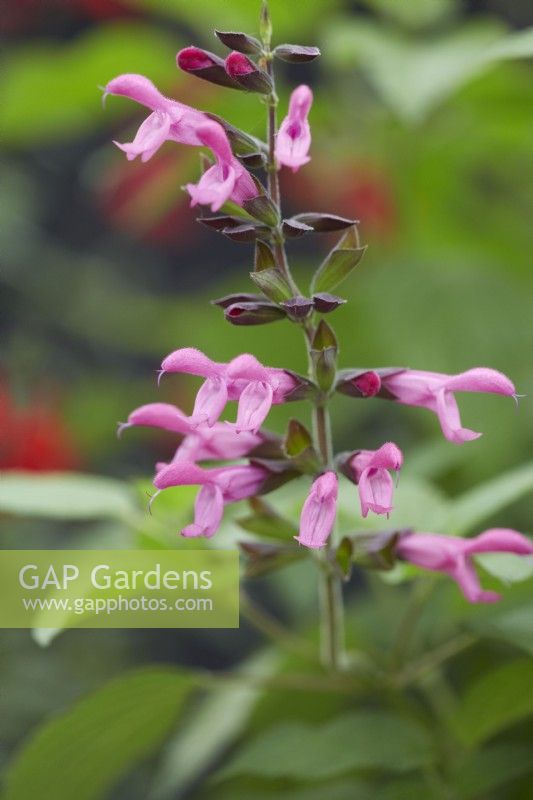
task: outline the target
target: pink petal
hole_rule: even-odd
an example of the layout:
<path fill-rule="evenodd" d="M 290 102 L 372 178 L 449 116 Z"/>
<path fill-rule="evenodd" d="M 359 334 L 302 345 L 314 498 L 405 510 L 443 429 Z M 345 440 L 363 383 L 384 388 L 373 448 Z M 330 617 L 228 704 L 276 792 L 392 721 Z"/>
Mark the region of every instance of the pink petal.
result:
<path fill-rule="evenodd" d="M 359 480 L 358 487 L 361 505 L 361 512 L 363 517 L 367 517 L 369 509 L 377 514 L 389 514 L 392 510 L 393 488 L 393 482 L 389 472 L 385 469 L 380 469 L 370 468 L 363 471 Z"/>
<path fill-rule="evenodd" d="M 185 527 L 181 532 L 184 537 L 192 537 L 203 536 L 210 538 L 215 534 L 219 527 L 223 515 L 224 503 L 222 493 L 219 487 L 213 484 L 206 484 L 199 490 L 195 503 L 195 512 L 194 523 Z"/>
<path fill-rule="evenodd" d="M 269 381 L 268 370 L 251 354 L 245 353 L 236 357 L 229 362 L 227 369 L 227 375 L 228 379 L 235 380 L 243 379 L 247 382 L 252 381 Z"/>
<path fill-rule="evenodd" d="M 303 506 L 300 521 L 300 529 L 299 536 L 295 537 L 297 541 L 306 546 L 314 549 L 323 547 L 332 531 L 336 515 L 336 504 L 338 488 L 338 482 L 336 474 L 330 470 L 315 480 Z"/>
<path fill-rule="evenodd" d="M 256 67 L 250 59 L 245 55 L 238 52 L 232 52 L 227 57 L 225 61 L 226 72 L 232 77 L 249 74 L 256 71 Z"/>
<path fill-rule="evenodd" d="M 105 95 L 109 94 L 127 97 L 149 108 L 153 111 L 163 110 L 167 110 L 168 104 L 173 102 L 164 96 L 149 79 L 142 75 L 136 74 L 122 74 L 109 82 L 105 88 Z"/>
<path fill-rule="evenodd" d="M 479 438 L 483 434 L 462 427 L 458 407 L 454 395 L 443 388 L 436 393 L 436 409 L 443 434 L 449 441 L 459 444 Z"/>
<path fill-rule="evenodd" d="M 227 389 L 225 381 L 219 377 L 209 377 L 202 385 L 197 394 L 193 412 L 189 420 L 194 427 L 204 423 L 211 427 L 217 421 L 225 407 L 228 397 Z"/>
<path fill-rule="evenodd" d="M 475 368 L 453 376 L 448 377 L 445 384 L 448 391 L 458 391 L 483 392 L 501 394 L 507 396 L 513 396 L 517 393 L 514 384 L 505 375 L 498 371 L 487 368 Z"/>
<path fill-rule="evenodd" d="M 271 386 L 267 383 L 259 381 L 255 381 L 248 384 L 241 394 L 239 401 L 237 419 L 235 425 L 236 432 L 247 431 L 257 432 L 266 418 L 272 405 L 273 392 Z"/>
<path fill-rule="evenodd" d="M 191 199 L 191 207 L 198 205 L 206 205 L 211 207 L 212 212 L 218 211 L 231 196 L 235 186 L 236 177 L 235 172 L 232 167 L 226 166 L 225 168 L 218 164 L 207 170 L 202 176 L 200 180 L 197 184 L 188 183 L 186 187 Z"/>
<path fill-rule="evenodd" d="M 165 489 L 173 486 L 188 485 L 202 485 L 212 481 L 212 471 L 203 469 L 191 463 L 183 462 L 174 462 L 157 472 L 153 482 L 157 489 Z"/>
<path fill-rule="evenodd" d="M 133 141 L 134 142 L 122 144 L 114 142 L 120 149 L 126 153 L 128 160 L 132 160 L 141 154 L 141 159 L 144 163 L 151 158 L 164 142 L 168 140 L 170 128 L 172 121 L 168 114 L 160 111 L 155 111 L 141 124 Z"/>
<path fill-rule="evenodd" d="M 176 58 L 177 66 L 186 72 L 207 68 L 214 65 L 215 62 L 209 53 L 195 46 L 191 46 L 178 51 Z"/>
<path fill-rule="evenodd" d="M 533 554 L 533 542 L 528 538 L 516 531 L 511 529 L 490 529 L 479 535 L 466 541 L 467 545 L 466 550 L 469 554 L 496 552 L 502 552 L 514 553 L 518 555 L 529 555 Z"/>
<path fill-rule="evenodd" d="M 281 123 L 276 139 L 275 152 L 276 159 L 279 164 L 291 167 L 294 171 L 310 161 L 308 154 L 311 143 L 311 133 L 307 118 L 312 102 L 313 97 L 311 89 L 305 85 L 301 85 L 294 90 L 290 99 L 288 114 Z"/>
<path fill-rule="evenodd" d="M 162 361 L 161 368 L 162 372 L 175 372 L 191 374 L 206 377 L 215 377 L 221 375 L 224 371 L 224 365 L 213 361 L 200 351 L 194 348 L 183 348 L 173 352 Z"/>
<path fill-rule="evenodd" d="M 128 417 L 128 425 L 155 427 L 182 434 L 186 434 L 191 430 L 191 426 L 187 418 L 179 408 L 167 403 L 150 403 L 142 406 L 134 410 Z"/>
<path fill-rule="evenodd" d="M 456 581 L 467 600 L 472 603 L 477 603 L 482 602 L 489 603 L 496 602 L 501 599 L 501 596 L 495 592 L 483 590 L 480 585 L 479 579 L 474 567 L 469 558 L 463 556 L 459 558 L 453 568 L 449 571 L 449 575 Z"/>

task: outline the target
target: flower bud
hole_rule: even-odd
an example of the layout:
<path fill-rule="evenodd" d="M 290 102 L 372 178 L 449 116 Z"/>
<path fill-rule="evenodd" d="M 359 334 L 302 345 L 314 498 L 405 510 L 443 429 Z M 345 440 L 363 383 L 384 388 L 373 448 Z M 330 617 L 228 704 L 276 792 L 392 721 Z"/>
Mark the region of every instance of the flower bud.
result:
<path fill-rule="evenodd" d="M 313 308 L 313 301 L 308 298 L 301 296 L 297 296 L 281 303 L 281 304 L 291 319 L 298 321 L 304 319 L 309 315 Z"/>
<path fill-rule="evenodd" d="M 319 47 L 309 46 L 305 46 L 289 44 L 281 44 L 276 47 L 273 52 L 276 57 L 284 61 L 292 63 L 303 63 L 312 61 L 321 55 Z"/>
<path fill-rule="evenodd" d="M 219 40 L 231 50 L 246 54 L 256 55 L 261 54 L 262 50 L 261 43 L 253 37 L 241 32 L 235 32 L 215 30 L 215 34 Z"/>
<path fill-rule="evenodd" d="M 341 305 L 346 303 L 347 301 L 340 297 L 324 292 L 324 293 L 313 294 L 314 309 L 320 313 L 328 313 L 333 311 Z"/>
<path fill-rule="evenodd" d="M 245 55 L 234 51 L 226 58 L 225 67 L 228 76 L 246 90 L 263 94 L 270 94 L 273 90 L 273 85 L 271 80 L 267 73 L 261 70 Z"/>
<path fill-rule="evenodd" d="M 180 69 L 187 73 L 212 83 L 231 88 L 242 90 L 243 88 L 240 84 L 232 79 L 226 70 L 224 60 L 210 52 L 194 46 L 190 46 L 179 51 L 176 57 L 177 65 Z"/>
<path fill-rule="evenodd" d="M 225 309 L 225 317 L 232 325 L 259 325 L 277 321 L 286 317 L 285 312 L 273 303 L 263 302 L 240 302 L 234 303 Z"/>

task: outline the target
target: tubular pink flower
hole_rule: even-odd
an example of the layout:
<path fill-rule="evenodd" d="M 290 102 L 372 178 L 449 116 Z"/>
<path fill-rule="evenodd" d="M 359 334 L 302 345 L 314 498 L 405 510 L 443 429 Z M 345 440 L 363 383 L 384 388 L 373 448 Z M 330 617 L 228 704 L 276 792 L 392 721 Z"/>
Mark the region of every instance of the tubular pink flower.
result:
<path fill-rule="evenodd" d="M 277 162 L 281 165 L 288 166 L 295 172 L 302 166 L 309 162 L 310 158 L 308 154 L 311 143 L 311 136 L 310 127 L 307 119 L 313 100 L 313 95 L 309 86 L 302 84 L 293 91 L 290 98 L 288 114 L 281 123 L 276 139 L 275 154 Z"/>
<path fill-rule="evenodd" d="M 511 529 L 491 529 L 471 539 L 467 539 L 428 533 L 408 533 L 400 538 L 397 547 L 397 553 L 403 559 L 417 566 L 433 571 L 443 572 L 456 581 L 468 602 L 494 602 L 502 599 L 500 595 L 491 591 L 484 591 L 481 587 L 472 559 L 476 554 L 492 552 L 505 553 L 513 553 L 517 555 L 533 555 L 533 543 L 523 535 Z"/>
<path fill-rule="evenodd" d="M 475 368 L 454 376 L 436 373 L 412 370 L 403 370 L 381 377 L 382 389 L 398 402 L 414 406 L 425 407 L 437 414 L 444 435 L 450 442 L 461 443 L 478 438 L 482 434 L 462 427 L 457 403 L 454 395 L 456 391 L 486 392 L 516 397 L 516 391 L 512 382 L 504 375 L 498 371 L 486 368 Z"/>
<path fill-rule="evenodd" d="M 256 196 L 257 190 L 251 177 L 247 171 L 233 155 L 227 136 L 222 126 L 202 112 L 162 95 L 150 80 L 141 75 L 125 74 L 110 81 L 105 88 L 105 96 L 109 94 L 125 96 L 150 108 L 152 113 L 141 125 L 133 142 L 122 144 L 114 142 L 131 160 L 140 155 L 143 162 L 151 158 L 164 142 L 170 140 L 184 144 L 198 146 L 209 146 L 218 162 L 205 172 L 198 184 L 188 184 L 187 188 L 192 199 L 191 205 L 202 204 L 210 205 L 213 211 L 218 210 L 229 198 L 240 205 L 246 200 Z"/>
<path fill-rule="evenodd" d="M 223 384 L 228 399 L 239 401 L 239 406 L 235 428 L 238 432 L 249 431 L 256 433 L 266 417 L 272 404 L 279 404 L 284 402 L 289 394 L 296 388 L 297 380 L 283 370 L 265 367 L 251 354 L 241 354 L 227 364 L 215 362 L 199 351 L 192 348 L 184 348 L 171 354 L 162 362 L 161 373 L 170 372 L 181 372 L 206 377 L 206 382 L 199 393 L 203 392 L 201 402 L 198 400 L 198 413 L 204 415 L 205 421 L 212 425 L 222 412 Z M 197 409 L 195 404 L 194 421 L 199 424 L 203 421 L 196 414 Z"/>
<path fill-rule="evenodd" d="M 196 497 L 194 522 L 183 529 L 180 533 L 185 537 L 194 537 L 203 536 L 210 538 L 215 534 L 219 527 L 223 516 L 224 502 L 221 489 L 216 484 L 207 484 L 202 486 Z"/>
<path fill-rule="evenodd" d="M 158 491 L 174 486 L 187 485 L 198 485 L 202 487 L 196 499 L 194 523 L 186 527 L 181 533 L 185 536 L 191 537 L 204 535 L 210 537 L 216 532 L 221 521 L 224 505 L 254 496 L 260 491 L 269 474 L 265 468 L 252 465 L 241 465 L 208 469 L 202 468 L 188 462 L 174 461 L 170 464 L 163 466 L 157 473 L 153 482 Z"/>
<path fill-rule="evenodd" d="M 393 482 L 389 470 L 399 472 L 403 463 L 403 454 L 395 444 L 388 442 L 376 451 L 363 450 L 358 452 L 353 458 L 350 463 L 359 492 L 362 516 L 367 517 L 369 510 L 377 514 L 384 514 L 389 515 L 392 510 L 393 492 Z"/>
<path fill-rule="evenodd" d="M 213 121 L 209 121 L 197 129 L 197 133 L 202 143 L 210 148 L 215 156 L 217 163 L 208 169 L 202 176 L 198 184 L 187 184 L 187 189 L 192 199 L 191 205 L 210 205 L 213 212 L 217 211 L 230 198 L 240 205 L 253 197 L 257 196 L 258 191 L 249 173 L 233 155 L 227 136 L 222 126 Z"/>
<path fill-rule="evenodd" d="M 336 515 L 336 505 L 338 490 L 338 480 L 336 474 L 332 471 L 328 471 L 314 481 L 304 504 L 301 515 L 299 536 L 295 537 L 298 542 L 310 548 L 316 549 L 324 546 L 333 528 Z"/>
<path fill-rule="evenodd" d="M 228 397 L 227 387 L 225 381 L 220 377 L 208 377 L 197 394 L 193 411 L 190 420 L 193 426 L 197 427 L 204 423 L 211 428 L 220 416 L 226 405 Z"/>

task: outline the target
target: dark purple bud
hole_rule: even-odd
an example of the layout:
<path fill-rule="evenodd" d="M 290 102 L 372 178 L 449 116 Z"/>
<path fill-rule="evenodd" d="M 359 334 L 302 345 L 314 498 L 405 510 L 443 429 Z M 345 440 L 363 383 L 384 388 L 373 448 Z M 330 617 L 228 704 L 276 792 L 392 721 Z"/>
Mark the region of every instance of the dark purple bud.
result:
<path fill-rule="evenodd" d="M 291 370 L 286 369 L 285 372 L 292 378 L 295 383 L 294 388 L 284 396 L 284 402 L 297 401 L 315 398 L 317 394 L 317 387 L 310 379 Z"/>
<path fill-rule="evenodd" d="M 241 302 L 235 303 L 225 308 L 225 317 L 232 325 L 258 325 L 265 324 L 277 321 L 286 317 L 285 312 L 273 303 L 269 303 L 264 300 L 260 302 Z"/>
<path fill-rule="evenodd" d="M 321 55 L 319 47 L 309 46 L 305 46 L 289 44 L 280 44 L 273 51 L 275 56 L 285 61 L 292 63 L 303 63 L 312 61 Z"/>
<path fill-rule="evenodd" d="M 313 295 L 314 308 L 320 313 L 328 313 L 333 311 L 341 305 L 348 302 L 344 299 L 326 292 Z"/>
<path fill-rule="evenodd" d="M 215 30 L 215 34 L 220 41 L 231 50 L 250 55 L 256 55 L 262 53 L 262 45 L 257 39 L 241 32 L 232 32 Z"/>
<path fill-rule="evenodd" d="M 291 297 L 289 300 L 280 303 L 287 312 L 288 316 L 295 320 L 301 320 L 307 317 L 313 308 L 313 301 L 308 298 L 301 296 Z"/>
<path fill-rule="evenodd" d="M 264 94 L 271 94 L 273 90 L 273 85 L 271 80 L 267 73 L 257 67 L 246 55 L 237 52 L 233 52 L 226 58 L 225 65 L 226 71 L 230 78 L 246 90 Z"/>
<path fill-rule="evenodd" d="M 287 238 L 298 238 L 313 231 L 312 227 L 293 218 L 282 221 L 282 229 L 283 235 Z"/>
<path fill-rule="evenodd" d="M 238 82 L 231 78 L 226 69 L 224 60 L 212 53 L 211 52 L 192 46 L 183 49 L 179 51 L 176 57 L 177 66 L 185 72 L 212 83 L 224 86 L 230 88 L 242 90 L 243 86 Z"/>
<path fill-rule="evenodd" d="M 373 397 L 379 393 L 381 388 L 381 379 L 377 371 L 359 369 L 361 370 L 344 370 L 339 373 L 335 389 L 339 392 L 346 394 L 352 397 L 361 398 Z"/>
<path fill-rule="evenodd" d="M 302 213 L 294 216 L 287 222 L 298 222 L 306 225 L 310 227 L 316 232 L 332 232 L 341 230 L 357 224 L 359 220 L 354 220 L 331 214 L 327 214 L 311 212 L 309 213 Z"/>
<path fill-rule="evenodd" d="M 211 301 L 211 304 L 218 306 L 225 309 L 234 304 L 239 303 L 247 303 L 264 302 L 264 299 L 262 295 L 249 293 L 242 293 L 238 294 L 230 294 L 220 298 Z"/>

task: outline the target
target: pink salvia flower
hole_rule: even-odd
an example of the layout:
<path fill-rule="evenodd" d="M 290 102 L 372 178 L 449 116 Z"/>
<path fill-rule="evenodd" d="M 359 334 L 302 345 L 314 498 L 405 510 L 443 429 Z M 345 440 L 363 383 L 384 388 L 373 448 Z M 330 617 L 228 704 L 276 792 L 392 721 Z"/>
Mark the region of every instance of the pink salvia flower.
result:
<path fill-rule="evenodd" d="M 246 455 L 265 440 L 262 435 L 249 432 L 236 433 L 235 429 L 223 423 L 216 422 L 211 428 L 205 425 L 196 426 L 179 408 L 167 403 L 152 403 L 137 408 L 129 415 L 127 423 L 120 424 L 119 430 L 134 426 L 154 427 L 184 435 L 184 439 L 178 448 L 173 460 L 194 462 L 204 460 L 237 459 Z"/>
<path fill-rule="evenodd" d="M 436 373 L 413 370 L 404 370 L 381 377 L 382 388 L 398 402 L 409 405 L 428 408 L 438 416 L 444 436 L 451 442 L 461 443 L 478 438 L 481 434 L 461 426 L 460 416 L 454 392 L 461 391 L 493 393 L 516 397 L 516 391 L 512 382 L 504 375 L 498 371 L 486 368 L 477 368 L 452 376 Z"/>
<path fill-rule="evenodd" d="M 472 559 L 477 554 L 494 552 L 498 553 L 513 553 L 517 555 L 533 555 L 533 543 L 523 535 L 511 529 L 491 529 L 471 539 L 466 539 L 429 533 L 409 533 L 400 538 L 397 547 L 397 553 L 403 559 L 417 566 L 433 571 L 443 572 L 456 581 L 467 600 L 473 603 L 482 602 L 490 603 L 501 599 L 500 595 L 492 591 L 484 591 L 481 587 Z"/>
<path fill-rule="evenodd" d="M 296 380 L 284 370 L 265 367 L 251 354 L 242 354 L 226 364 L 215 362 L 194 348 L 183 348 L 172 353 L 162 362 L 161 373 L 170 372 L 179 372 L 197 375 L 207 378 L 202 388 L 202 419 L 194 420 L 199 423 L 213 424 L 222 412 L 220 381 L 224 385 L 227 399 L 239 401 L 237 419 L 235 429 L 239 432 L 246 431 L 257 432 L 267 415 L 272 404 L 283 403 L 287 397 L 296 387 Z"/>
<path fill-rule="evenodd" d="M 302 166 L 311 161 L 308 154 L 311 143 L 311 135 L 309 123 L 307 118 L 313 101 L 313 95 L 309 86 L 302 84 L 293 91 L 290 98 L 288 114 L 281 123 L 276 139 L 275 156 L 278 164 L 290 167 L 294 173 Z"/>
<path fill-rule="evenodd" d="M 350 463 L 354 478 L 358 485 L 362 516 L 366 517 L 369 511 L 379 514 L 389 515 L 392 510 L 393 490 L 393 481 L 389 470 L 397 472 L 401 469 L 403 458 L 402 452 L 395 444 L 388 442 L 376 451 L 361 450 L 353 457 Z"/>
<path fill-rule="evenodd" d="M 304 504 L 301 514 L 299 536 L 295 537 L 298 542 L 310 548 L 316 549 L 324 546 L 333 528 L 336 515 L 336 506 L 338 490 L 338 480 L 334 471 L 328 471 L 314 481 Z"/>
<path fill-rule="evenodd" d="M 225 504 L 239 501 L 255 495 L 260 491 L 269 474 L 265 468 L 252 465 L 233 466 L 210 469 L 204 469 L 188 462 L 175 461 L 169 465 L 162 466 L 156 474 L 153 483 L 159 491 L 173 486 L 190 485 L 198 485 L 202 487 L 196 499 L 194 523 L 186 527 L 181 533 L 185 536 L 212 536 L 218 528 L 222 517 L 223 508 Z"/>
<path fill-rule="evenodd" d="M 187 187 L 192 199 L 192 205 L 201 204 L 210 205 L 213 211 L 218 210 L 229 198 L 239 205 L 257 195 L 257 190 L 251 176 L 233 155 L 227 136 L 222 126 L 200 111 L 162 95 L 150 80 L 140 74 L 124 74 L 110 81 L 105 88 L 105 94 L 125 96 L 151 109 L 152 113 L 141 125 L 132 143 L 114 143 L 125 152 L 130 161 L 140 155 L 142 162 L 150 159 L 163 143 L 169 140 L 188 145 L 206 146 L 212 149 L 217 163 L 204 174 L 197 185 L 189 183 Z"/>
<path fill-rule="evenodd" d="M 217 163 L 208 169 L 202 176 L 198 184 L 187 184 L 187 188 L 192 200 L 191 205 L 209 205 L 214 213 L 218 211 L 225 202 L 231 198 L 234 202 L 241 205 L 247 200 L 257 196 L 258 191 L 250 175 L 233 154 L 226 134 L 222 126 L 212 120 L 197 128 L 197 134 L 202 144 L 210 148 L 215 156 Z"/>

